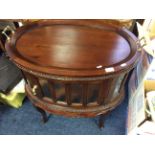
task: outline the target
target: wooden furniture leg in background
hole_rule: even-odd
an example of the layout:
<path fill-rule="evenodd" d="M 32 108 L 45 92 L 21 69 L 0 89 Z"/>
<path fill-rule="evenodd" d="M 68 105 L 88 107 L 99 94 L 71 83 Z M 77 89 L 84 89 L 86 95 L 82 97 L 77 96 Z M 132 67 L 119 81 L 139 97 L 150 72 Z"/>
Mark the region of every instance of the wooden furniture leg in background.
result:
<path fill-rule="evenodd" d="M 104 124 L 105 116 L 106 115 L 102 114 L 99 116 L 99 120 L 98 124 L 99 128 L 104 128 Z"/>

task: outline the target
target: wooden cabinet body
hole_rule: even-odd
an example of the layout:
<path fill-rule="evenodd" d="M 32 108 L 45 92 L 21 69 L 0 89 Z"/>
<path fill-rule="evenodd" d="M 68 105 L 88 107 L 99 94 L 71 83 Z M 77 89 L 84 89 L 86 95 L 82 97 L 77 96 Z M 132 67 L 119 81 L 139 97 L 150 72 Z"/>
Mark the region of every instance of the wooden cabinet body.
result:
<path fill-rule="evenodd" d="M 26 91 L 28 96 L 32 101 L 35 106 L 54 114 L 75 117 L 92 117 L 107 113 L 116 107 L 122 100 L 125 94 L 124 87 L 128 74 L 135 66 L 139 60 L 140 54 L 138 50 L 139 45 L 135 36 L 130 32 L 124 28 L 122 28 L 101 23 L 95 20 L 44 20 L 29 24 L 18 29 L 15 34 L 12 35 L 10 40 L 6 43 L 6 47 L 8 54 L 14 63 L 22 70 L 26 83 Z"/>

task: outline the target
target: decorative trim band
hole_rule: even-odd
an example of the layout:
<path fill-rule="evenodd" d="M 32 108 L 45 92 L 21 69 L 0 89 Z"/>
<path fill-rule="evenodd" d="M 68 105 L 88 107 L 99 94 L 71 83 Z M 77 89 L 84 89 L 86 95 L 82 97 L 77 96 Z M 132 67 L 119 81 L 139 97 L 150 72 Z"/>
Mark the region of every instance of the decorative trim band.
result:
<path fill-rule="evenodd" d="M 127 69 L 129 70 L 125 70 L 119 73 L 117 73 L 114 75 L 99 76 L 97 77 L 72 77 L 62 76 L 50 75 L 45 73 L 41 73 L 39 72 L 33 71 L 22 66 L 16 63 L 15 63 L 17 67 L 18 67 L 22 70 L 36 76 L 42 77 L 48 79 L 56 80 L 65 81 L 91 81 L 102 80 L 114 77 L 119 75 L 120 74 L 129 72 L 134 66 L 133 66 L 129 68 Z"/>

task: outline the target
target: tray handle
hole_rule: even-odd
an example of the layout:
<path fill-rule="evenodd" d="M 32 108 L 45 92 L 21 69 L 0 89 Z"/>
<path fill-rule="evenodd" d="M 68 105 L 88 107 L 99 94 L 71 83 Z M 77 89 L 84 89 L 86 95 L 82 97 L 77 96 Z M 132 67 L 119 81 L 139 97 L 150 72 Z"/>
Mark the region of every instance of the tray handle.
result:
<path fill-rule="evenodd" d="M 137 43 L 138 49 L 138 51 L 142 51 L 143 47 L 145 47 L 147 45 L 147 41 L 146 41 L 145 37 L 140 38 L 142 39 L 137 40 L 136 45 Z"/>
<path fill-rule="evenodd" d="M 14 29 L 9 26 L 6 26 L 2 32 L 2 33 L 6 38 L 8 42 L 10 40 L 10 36 L 5 32 L 10 31 L 12 35 L 13 34 L 15 33 Z"/>

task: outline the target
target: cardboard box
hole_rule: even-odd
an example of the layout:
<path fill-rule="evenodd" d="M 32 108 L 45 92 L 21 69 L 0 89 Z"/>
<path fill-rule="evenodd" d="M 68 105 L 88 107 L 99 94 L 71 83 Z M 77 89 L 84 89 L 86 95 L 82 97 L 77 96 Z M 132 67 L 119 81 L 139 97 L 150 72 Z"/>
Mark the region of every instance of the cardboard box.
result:
<path fill-rule="evenodd" d="M 140 123 L 144 121 L 146 117 L 145 110 L 145 100 L 144 85 L 144 81 L 146 74 L 147 73 L 150 66 L 150 62 L 152 62 L 149 60 L 150 58 L 148 54 L 144 52 L 144 53 L 136 68 L 133 71 L 128 84 L 128 106 L 126 130 L 126 134 L 131 134 Z"/>
<path fill-rule="evenodd" d="M 155 89 L 155 80 L 145 80 L 144 82 L 145 94 L 150 91 L 154 91 Z"/>
<path fill-rule="evenodd" d="M 144 38 L 146 42 L 146 46 L 144 48 L 145 51 L 141 59 L 136 67 L 133 72 L 129 81 L 128 90 L 128 111 L 126 127 L 126 134 L 130 134 L 135 133 L 135 129 L 137 128 L 139 124 L 143 122 L 146 118 L 145 108 L 146 108 L 145 96 L 145 92 L 146 88 L 147 90 L 151 88 L 149 87 L 148 89 L 148 83 L 150 82 L 147 82 L 147 86 L 144 85 L 146 77 L 147 74 L 151 67 L 152 62 L 154 54 L 153 49 L 151 45 L 150 37 L 149 34 L 146 29 L 142 26 L 138 24 L 137 23 L 138 28 L 139 38 Z M 150 78 L 146 79 L 148 80 L 152 80 L 152 76 L 154 75 L 150 75 Z"/>
<path fill-rule="evenodd" d="M 155 90 L 155 60 L 154 58 L 149 68 L 146 76 L 144 80 L 145 90 L 146 93 L 150 91 L 151 91 Z"/>
<path fill-rule="evenodd" d="M 145 92 L 146 101 L 147 111 L 147 115 L 150 116 L 152 121 L 155 122 L 155 60 L 153 60 L 148 72 L 146 78 L 144 82 Z"/>

